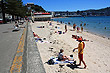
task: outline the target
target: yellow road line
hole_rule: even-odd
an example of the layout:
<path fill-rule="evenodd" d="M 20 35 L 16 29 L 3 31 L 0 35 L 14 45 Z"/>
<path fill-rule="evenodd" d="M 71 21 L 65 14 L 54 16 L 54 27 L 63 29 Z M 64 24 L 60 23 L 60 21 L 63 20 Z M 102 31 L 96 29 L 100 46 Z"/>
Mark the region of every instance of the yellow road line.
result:
<path fill-rule="evenodd" d="M 16 54 L 11 67 L 10 72 L 11 73 L 16 73 L 14 72 L 20 73 L 23 63 L 22 59 L 23 59 L 22 55 L 19 55 L 19 53 L 23 53 L 24 49 L 24 43 L 25 39 L 26 27 L 23 31 L 23 33 L 20 39 L 20 40 L 17 50 Z"/>

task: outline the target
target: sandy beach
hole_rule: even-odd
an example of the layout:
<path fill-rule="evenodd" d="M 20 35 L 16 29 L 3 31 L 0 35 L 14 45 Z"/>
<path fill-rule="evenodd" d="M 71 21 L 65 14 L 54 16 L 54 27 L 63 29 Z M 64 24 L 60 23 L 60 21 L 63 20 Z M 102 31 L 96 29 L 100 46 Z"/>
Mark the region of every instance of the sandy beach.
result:
<path fill-rule="evenodd" d="M 46 70 L 46 73 L 110 73 L 110 49 L 110 40 L 107 39 L 109 38 L 104 38 L 100 36 L 96 35 L 87 32 L 77 33 L 76 31 L 72 31 L 71 32 L 72 28 L 71 26 L 67 26 L 68 30 L 65 34 L 59 34 L 54 32 L 56 31 L 60 31 L 65 32 L 65 28 L 64 30 L 65 24 L 61 24 L 54 21 L 52 21 L 52 25 L 50 27 L 49 24 L 47 21 L 39 21 L 41 22 L 30 23 L 31 27 L 32 27 L 32 31 L 36 33 L 40 38 L 44 39 L 44 41 L 42 44 L 40 41 L 36 42 L 36 44 L 39 50 L 45 70 Z M 72 50 L 78 46 L 78 41 L 72 38 L 72 35 L 76 35 L 81 36 L 85 39 L 89 40 L 90 41 L 85 41 L 84 58 L 85 63 L 86 61 L 87 67 L 86 69 L 83 69 L 83 63 L 82 65 L 77 67 L 68 63 L 64 63 L 62 68 L 61 69 L 59 64 L 52 65 L 48 65 L 46 62 L 52 57 L 57 57 L 58 54 L 61 48 L 62 49 L 63 47 L 64 51 L 64 55 L 66 55 L 68 56 L 72 54 L 78 65 L 79 61 L 78 56 L 78 51 L 77 49 L 74 53 Z M 40 26 L 44 26 L 44 28 L 39 28 Z M 57 27 L 57 28 L 54 27 L 58 26 Z M 57 25 L 58 24 L 60 25 Z"/>

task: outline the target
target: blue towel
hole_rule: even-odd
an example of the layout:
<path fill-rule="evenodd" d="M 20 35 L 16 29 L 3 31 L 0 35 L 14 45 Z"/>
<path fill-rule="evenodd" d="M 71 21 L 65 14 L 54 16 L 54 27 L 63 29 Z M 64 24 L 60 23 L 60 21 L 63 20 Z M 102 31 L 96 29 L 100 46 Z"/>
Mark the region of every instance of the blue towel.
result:
<path fill-rule="evenodd" d="M 74 61 L 69 61 L 67 60 L 63 61 L 59 61 L 58 58 L 55 58 L 53 59 L 55 63 L 53 64 L 57 64 L 68 63 L 74 63 Z"/>

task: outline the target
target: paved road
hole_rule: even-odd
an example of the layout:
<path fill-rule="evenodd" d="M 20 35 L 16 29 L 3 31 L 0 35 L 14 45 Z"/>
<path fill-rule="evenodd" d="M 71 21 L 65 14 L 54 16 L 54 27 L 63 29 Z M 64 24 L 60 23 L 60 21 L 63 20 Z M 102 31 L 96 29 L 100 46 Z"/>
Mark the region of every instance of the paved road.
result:
<path fill-rule="evenodd" d="M 12 32 L 13 26 L 13 24 L 0 24 L 0 73 L 8 73 L 10 69 L 14 56 L 15 56 L 17 47 L 21 36 L 23 31 L 23 27 L 21 30 L 17 32 Z"/>

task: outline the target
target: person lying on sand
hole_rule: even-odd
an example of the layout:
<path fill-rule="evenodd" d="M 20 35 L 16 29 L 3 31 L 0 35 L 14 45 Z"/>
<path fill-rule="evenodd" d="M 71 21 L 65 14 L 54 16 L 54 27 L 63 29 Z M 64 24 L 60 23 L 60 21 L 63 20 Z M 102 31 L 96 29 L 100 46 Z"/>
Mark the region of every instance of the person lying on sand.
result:
<path fill-rule="evenodd" d="M 77 41 L 81 38 L 83 42 L 84 41 L 90 41 L 86 39 L 83 39 L 81 35 L 80 37 L 78 37 Z"/>
<path fill-rule="evenodd" d="M 39 26 L 36 28 L 44 28 L 46 26 Z"/>
<path fill-rule="evenodd" d="M 72 35 L 72 38 L 76 39 L 78 42 L 79 37 L 80 39 L 81 37 L 83 42 L 84 41 L 90 41 L 86 39 L 84 39 L 83 40 L 82 36 Z"/>
<path fill-rule="evenodd" d="M 72 35 L 72 38 L 77 39 L 80 37 L 76 35 Z"/>
<path fill-rule="evenodd" d="M 43 41 L 38 35 L 33 32 L 34 37 L 37 42 L 39 39 L 42 43 Z"/>

